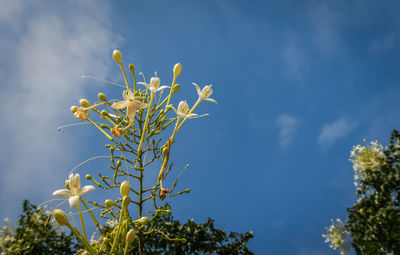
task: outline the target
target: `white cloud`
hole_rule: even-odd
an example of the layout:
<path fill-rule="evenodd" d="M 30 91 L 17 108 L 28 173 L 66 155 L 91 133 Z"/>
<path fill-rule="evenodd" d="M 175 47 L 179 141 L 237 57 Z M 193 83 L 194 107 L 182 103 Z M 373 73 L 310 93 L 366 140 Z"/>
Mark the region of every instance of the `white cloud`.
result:
<path fill-rule="evenodd" d="M 286 40 L 285 46 L 283 52 L 283 57 L 285 61 L 286 65 L 286 67 L 285 71 L 287 75 L 295 80 L 299 80 L 303 77 L 303 73 L 306 66 L 306 57 L 303 49 L 300 48 L 296 39 L 291 36 Z"/>
<path fill-rule="evenodd" d="M 280 128 L 279 137 L 279 146 L 282 148 L 287 148 L 291 143 L 296 132 L 296 129 L 299 123 L 297 119 L 292 116 L 288 114 L 281 114 L 275 121 L 276 125 Z"/>
<path fill-rule="evenodd" d="M 23 26 L 8 39 L 1 40 L 8 52 L 0 54 L 2 66 L 7 66 L 0 75 L 2 90 L 0 97 L 0 117 L 3 123 L 0 127 L 0 132 L 3 146 L 0 150 L 1 154 L 2 177 L 0 183 L 2 213 L 15 212 L 20 206 L 21 201 L 35 193 L 38 198 L 48 198 L 48 188 L 54 184 L 55 176 L 67 176 L 67 170 L 59 167 L 75 158 L 78 142 L 72 135 L 57 135 L 56 126 L 72 118 L 68 107 L 84 95 L 84 85 L 87 81 L 80 78 L 83 73 L 106 75 L 108 71 L 108 63 L 112 62 L 111 57 L 112 48 L 118 41 L 108 26 L 110 17 L 107 11 L 108 5 L 106 1 L 87 1 L 77 4 L 72 1 L 56 6 L 56 3 L 32 2 L 30 7 L 20 11 L 12 9 L 8 12 L 14 15 L 12 20 L 3 19 L 3 26 L 15 21 Z M 93 2 L 99 7 L 93 9 Z M 39 13 L 30 10 L 41 9 Z M 102 13 L 101 19 L 97 14 Z M 85 3 L 89 5 L 85 10 Z M 5 17 L 10 14 L 1 14 Z"/>
<path fill-rule="evenodd" d="M 355 121 L 351 121 L 345 118 L 341 118 L 332 123 L 324 125 L 320 134 L 318 137 L 318 142 L 321 146 L 326 147 L 328 147 L 334 143 L 339 139 L 346 136 L 352 132 L 355 128 L 357 124 Z"/>

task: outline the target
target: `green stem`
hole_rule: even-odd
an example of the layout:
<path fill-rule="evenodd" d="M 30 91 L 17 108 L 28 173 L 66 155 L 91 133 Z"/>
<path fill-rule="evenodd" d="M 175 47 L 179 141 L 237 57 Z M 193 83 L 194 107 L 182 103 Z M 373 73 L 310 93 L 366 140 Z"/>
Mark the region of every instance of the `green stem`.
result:
<path fill-rule="evenodd" d="M 94 122 L 88 118 L 87 119 L 87 120 L 102 132 L 109 140 L 114 141 L 114 139 L 109 135 L 101 128 Z"/>
<path fill-rule="evenodd" d="M 196 102 L 195 104 L 189 112 L 188 114 L 191 114 L 196 108 L 202 100 L 200 100 L 200 97 Z M 187 117 L 185 117 L 181 124 L 179 126 L 177 130 L 178 131 L 186 121 L 187 119 Z"/>
<path fill-rule="evenodd" d="M 87 210 L 92 218 L 92 219 L 96 226 L 99 231 L 101 232 L 100 226 L 98 222 L 93 214 L 87 205 L 81 197 L 80 200 Z"/>
<path fill-rule="evenodd" d="M 95 250 L 93 248 L 88 242 L 86 239 L 84 239 L 77 229 L 76 229 L 71 225 L 68 223 L 67 225 L 70 229 L 72 233 L 76 236 L 78 240 L 82 242 L 82 243 L 86 249 L 91 255 L 95 255 L 97 254 Z"/>
<path fill-rule="evenodd" d="M 84 223 L 81 207 L 80 202 L 81 201 L 78 201 L 78 207 L 81 223 L 82 229 L 83 235 L 84 233 L 84 237 L 87 241 L 87 237 Z"/>
<path fill-rule="evenodd" d="M 129 90 L 129 86 L 125 72 L 125 71 L 122 64 L 120 64 L 120 67 L 122 71 L 124 78 L 127 89 L 128 90 Z"/>
<path fill-rule="evenodd" d="M 145 135 L 145 133 L 147 130 L 148 125 L 149 121 L 149 118 L 151 110 L 152 104 L 154 97 L 154 93 L 151 93 L 151 95 L 148 109 L 146 117 L 144 126 L 142 132 L 141 139 L 137 150 L 138 154 L 140 154 L 142 153 L 142 149 Z"/>

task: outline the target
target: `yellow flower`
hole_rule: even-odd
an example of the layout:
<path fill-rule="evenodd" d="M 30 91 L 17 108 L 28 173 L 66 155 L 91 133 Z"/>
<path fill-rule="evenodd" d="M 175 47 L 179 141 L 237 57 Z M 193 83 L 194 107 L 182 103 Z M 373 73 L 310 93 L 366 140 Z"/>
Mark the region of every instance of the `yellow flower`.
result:
<path fill-rule="evenodd" d="M 90 109 L 88 108 L 80 107 L 75 111 L 74 116 L 82 121 L 84 121 L 89 115 Z"/>
<path fill-rule="evenodd" d="M 112 127 L 114 128 L 110 128 L 110 130 L 111 134 L 119 138 L 119 136 L 120 138 L 123 132 L 123 129 L 118 127 Z"/>

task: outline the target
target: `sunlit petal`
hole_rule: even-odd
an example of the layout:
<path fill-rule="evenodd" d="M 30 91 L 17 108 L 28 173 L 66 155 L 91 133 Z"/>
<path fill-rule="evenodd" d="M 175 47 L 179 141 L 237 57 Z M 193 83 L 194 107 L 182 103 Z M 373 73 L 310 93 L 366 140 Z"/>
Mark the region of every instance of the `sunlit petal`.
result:
<path fill-rule="evenodd" d="M 82 187 L 79 192 L 80 197 L 81 196 L 95 189 L 96 188 L 92 185 L 87 185 L 83 187 Z"/>
<path fill-rule="evenodd" d="M 67 189 L 60 189 L 55 191 L 54 190 L 53 195 L 58 196 L 67 197 L 71 196 L 71 191 Z"/>
<path fill-rule="evenodd" d="M 69 202 L 71 209 L 74 209 L 75 208 L 77 203 L 79 200 L 79 196 L 72 196 L 69 198 Z"/>

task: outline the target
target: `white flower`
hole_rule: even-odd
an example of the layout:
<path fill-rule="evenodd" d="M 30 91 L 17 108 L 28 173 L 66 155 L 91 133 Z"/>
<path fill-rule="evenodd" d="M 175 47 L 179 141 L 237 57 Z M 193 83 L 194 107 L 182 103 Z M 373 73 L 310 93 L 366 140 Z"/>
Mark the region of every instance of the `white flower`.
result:
<path fill-rule="evenodd" d="M 69 198 L 69 202 L 71 209 L 74 209 L 80 197 L 81 196 L 95 189 L 96 188 L 92 185 L 88 185 L 81 188 L 81 184 L 80 175 L 78 174 L 70 174 L 69 179 L 69 188 L 71 189 L 60 189 L 53 192 L 53 195 L 58 196 L 67 197 Z"/>
<path fill-rule="evenodd" d="M 201 101 L 203 100 L 213 102 L 217 104 L 217 103 L 214 99 L 210 98 L 208 98 L 212 95 L 213 91 L 211 87 L 213 85 L 209 85 L 205 86 L 201 91 L 200 88 L 196 83 L 192 83 L 196 88 L 198 94 Z"/>
<path fill-rule="evenodd" d="M 145 86 L 145 87 L 151 91 L 151 93 L 155 93 L 164 89 L 169 88 L 171 87 L 167 86 L 161 86 L 160 88 L 160 79 L 157 77 L 152 77 L 150 81 L 150 84 L 148 84 L 144 82 L 139 82 L 137 83 Z"/>
<path fill-rule="evenodd" d="M 193 113 L 189 113 L 189 107 L 186 101 L 180 101 L 177 111 L 171 104 L 170 106 L 174 111 L 177 115 L 179 119 L 185 118 L 193 118 L 198 117 L 198 114 Z"/>
<path fill-rule="evenodd" d="M 136 113 L 136 107 L 140 108 L 141 109 L 148 107 L 148 104 L 135 100 L 133 93 L 129 90 L 123 92 L 123 95 L 124 101 L 113 103 L 112 108 L 117 109 L 121 109 L 125 107 L 127 107 L 127 113 L 128 119 L 132 122 L 134 121 Z"/>

